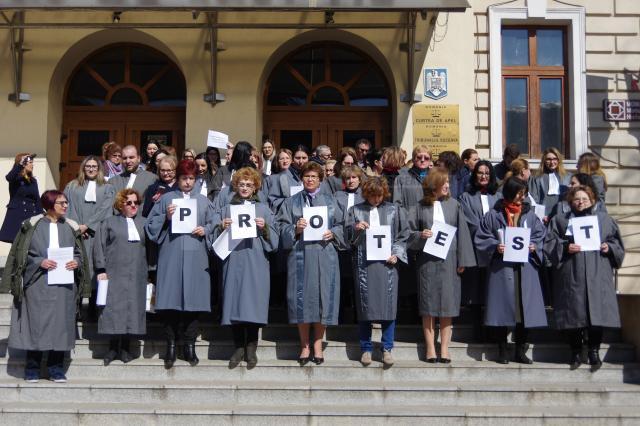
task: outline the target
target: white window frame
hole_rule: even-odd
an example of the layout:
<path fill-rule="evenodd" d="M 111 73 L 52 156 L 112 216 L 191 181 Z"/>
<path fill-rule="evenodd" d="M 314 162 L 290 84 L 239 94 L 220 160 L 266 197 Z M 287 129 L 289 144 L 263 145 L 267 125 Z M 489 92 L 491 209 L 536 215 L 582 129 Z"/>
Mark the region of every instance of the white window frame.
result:
<path fill-rule="evenodd" d="M 569 164 L 574 164 L 578 156 L 588 150 L 587 116 L 585 26 L 585 7 L 547 8 L 543 17 L 529 18 L 527 7 L 511 7 L 489 6 L 489 43 L 490 83 L 490 122 L 491 126 L 490 147 L 490 158 L 495 161 L 501 161 L 503 149 L 503 115 L 501 30 L 504 25 L 567 25 L 568 69 L 569 92 L 568 99 L 570 130 L 570 143 Z M 536 165 L 540 161 L 533 161 Z"/>

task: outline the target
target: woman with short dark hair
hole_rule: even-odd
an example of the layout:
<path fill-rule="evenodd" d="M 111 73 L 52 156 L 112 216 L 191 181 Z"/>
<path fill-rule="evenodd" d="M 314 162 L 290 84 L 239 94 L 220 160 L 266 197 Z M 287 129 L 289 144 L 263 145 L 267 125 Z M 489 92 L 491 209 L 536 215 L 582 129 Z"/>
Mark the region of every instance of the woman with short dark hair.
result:
<path fill-rule="evenodd" d="M 298 362 L 304 366 L 310 361 L 320 365 L 324 362 L 322 343 L 326 325 L 336 325 L 338 321 L 340 286 L 339 264 L 336 248 L 342 241 L 342 224 L 335 219 L 336 209 L 335 202 L 331 196 L 320 191 L 320 183 L 324 175 L 322 167 L 316 162 L 307 162 L 300 171 L 304 189 L 286 200 L 282 204 L 277 216 L 277 221 L 280 234 L 281 248 L 287 253 L 288 263 L 287 296 L 289 315 L 289 322 L 298 326 L 301 348 Z M 305 228 L 310 225 L 303 216 L 305 207 L 323 207 L 327 209 L 327 228 L 320 241 L 305 241 L 303 235 Z M 314 334 L 313 355 L 311 351 L 309 333 L 312 325 Z"/>
<path fill-rule="evenodd" d="M 47 213 L 43 216 L 35 216 L 23 223 L 9 253 L 3 274 L 2 287 L 11 289 L 14 299 L 11 316 L 11 327 L 7 346 L 14 349 L 26 350 L 25 378 L 26 382 L 37 382 L 40 378 L 40 368 L 43 352 L 48 351 L 47 365 L 50 379 L 57 383 L 65 383 L 66 379 L 63 363 L 64 353 L 74 348 L 76 335 L 76 297 L 83 287 L 88 284 L 88 272 L 86 268 L 86 255 L 77 223 L 65 217 L 68 205 L 68 201 L 62 192 L 53 190 L 43 192 L 40 202 Z M 62 266 L 52 259 L 51 250 L 72 247 L 73 257 Z M 54 284 L 49 282 L 52 278 L 49 273 L 58 268 L 75 272 L 66 283 Z"/>
<path fill-rule="evenodd" d="M 131 335 L 144 335 L 146 331 L 145 309 L 146 301 L 146 288 L 148 280 L 148 269 L 145 244 L 144 219 L 140 213 L 141 196 L 134 189 L 126 188 L 116 194 L 113 207 L 120 214 L 106 218 L 98 228 L 96 234 L 96 241 L 93 247 L 93 261 L 98 280 L 108 280 L 106 303 L 100 312 L 98 319 L 98 333 L 110 336 L 109 349 L 104 357 L 104 364 L 109 365 L 114 359 L 120 359 L 124 364 L 134 359 L 130 347 Z"/>
<path fill-rule="evenodd" d="M 543 243 L 545 235 L 545 227 L 525 200 L 527 196 L 527 185 L 517 177 L 509 177 L 503 185 L 503 199 L 496 202 L 494 206 L 482 220 L 475 234 L 474 242 L 479 266 L 487 268 L 487 294 L 485 314 L 485 325 L 493 328 L 499 347 L 497 362 L 504 364 L 509 362 L 507 351 L 507 336 L 509 327 L 515 327 L 515 340 L 516 344 L 515 361 L 524 364 L 533 363 L 526 355 L 527 329 L 548 326 L 538 271 L 543 262 Z M 507 262 L 502 259 L 505 251 L 504 234 L 506 227 L 521 227 L 530 229 L 529 257 L 526 263 Z"/>
<path fill-rule="evenodd" d="M 588 344 L 588 361 L 594 371 L 602 365 L 599 355 L 600 344 L 602 340 L 603 328 L 619 328 L 621 324 L 614 282 L 614 270 L 620 268 L 624 259 L 624 246 L 618 225 L 606 212 L 594 209 L 597 199 L 595 194 L 589 186 L 575 186 L 568 192 L 567 201 L 571 208 L 570 212 L 560 212 L 552 218 L 545 241 L 544 251 L 553 266 L 552 278 L 554 293 L 554 315 L 556 328 L 565 330 L 572 350 L 571 363 L 572 370 L 578 368 L 582 362 L 581 355 L 584 336 Z M 583 251 L 574 239 L 575 227 L 570 226 L 572 219 L 595 215 L 599 229 L 600 249 L 593 251 Z"/>

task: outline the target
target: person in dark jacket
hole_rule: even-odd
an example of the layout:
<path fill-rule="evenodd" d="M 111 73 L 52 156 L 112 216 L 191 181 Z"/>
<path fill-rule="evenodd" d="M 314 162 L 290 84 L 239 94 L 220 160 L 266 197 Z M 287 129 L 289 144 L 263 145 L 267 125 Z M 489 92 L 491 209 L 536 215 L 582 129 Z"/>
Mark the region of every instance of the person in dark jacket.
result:
<path fill-rule="evenodd" d="M 10 172 L 5 176 L 9 184 L 9 191 L 10 199 L 8 204 L 5 218 L 0 231 L 0 241 L 12 243 L 17 234 L 22 222 L 31 217 L 42 213 L 42 209 L 41 205 L 37 181 L 33 174 L 33 155 L 28 153 L 20 153 L 16 155 L 14 165 Z"/>

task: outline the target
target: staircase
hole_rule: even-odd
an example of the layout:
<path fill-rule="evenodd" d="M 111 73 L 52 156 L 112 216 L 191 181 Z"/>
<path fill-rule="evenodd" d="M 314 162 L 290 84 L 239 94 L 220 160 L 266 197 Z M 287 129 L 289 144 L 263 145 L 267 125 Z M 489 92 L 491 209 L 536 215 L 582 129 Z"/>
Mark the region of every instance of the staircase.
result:
<path fill-rule="evenodd" d="M 10 295 L 0 295 L 0 420 L 2 424 L 163 424 L 332 424 L 515 424 L 640 424 L 640 365 L 635 363 L 634 346 L 622 343 L 618 332 L 606 333 L 601 355 L 605 363 L 599 371 L 591 373 L 587 365 L 570 372 L 567 362 L 570 352 L 554 330 L 538 330 L 533 333 L 528 355 L 536 361 L 531 367 L 515 364 L 499 365 L 491 361 L 496 354 L 496 345 L 471 343 L 471 326 L 455 326 L 451 351 L 452 365 L 426 364 L 420 328 L 416 326 L 399 326 L 396 334 L 395 365 L 388 369 L 382 368 L 380 351 L 374 351 L 374 364 L 365 368 L 360 365 L 356 325 L 331 327 L 327 333 L 324 365 L 299 367 L 295 361 L 298 352 L 296 328 L 285 325 L 271 325 L 262 330 L 258 353 L 259 365 L 250 371 L 243 364 L 230 370 L 227 361 L 233 351 L 230 332 L 225 328 L 204 321 L 197 349 L 201 363 L 195 368 L 180 359 L 172 370 L 165 371 L 159 355 L 164 353 L 164 345 L 159 324 L 150 322 L 148 338 L 133 346 L 140 357 L 125 366 L 119 360 L 104 368 L 101 359 L 107 349 L 107 341 L 97 335 L 95 323 L 78 323 L 78 341 L 69 366 L 67 384 L 56 384 L 47 380 L 32 385 L 23 381 L 24 352 L 7 349 L 11 299 Z M 380 339 L 380 330 L 374 330 L 374 339 Z"/>

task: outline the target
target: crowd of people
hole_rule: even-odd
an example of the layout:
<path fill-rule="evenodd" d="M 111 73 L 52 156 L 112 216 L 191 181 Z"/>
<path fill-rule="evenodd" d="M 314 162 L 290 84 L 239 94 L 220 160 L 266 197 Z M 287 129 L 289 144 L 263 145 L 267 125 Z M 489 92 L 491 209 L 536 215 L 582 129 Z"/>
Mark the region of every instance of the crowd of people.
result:
<path fill-rule="evenodd" d="M 377 149 L 365 138 L 333 155 L 329 146 L 318 146 L 312 154 L 305 145 L 278 149 L 267 139 L 259 150 L 244 140 L 227 147 L 224 164 L 216 147 L 201 153 L 186 148 L 179 159 L 172 148 L 150 143 L 139 153 L 135 146 L 104 145 L 103 158 L 88 156 L 82 161 L 77 177 L 62 191 L 50 190 L 39 196 L 31 154 L 18 154 L 8 177 L 11 198 L 0 236 L 12 243 L 1 285 L 14 295 L 9 342 L 11 348 L 26 350 L 25 380 L 39 381 L 43 353 L 48 351 L 47 364 L 51 380 L 66 382 L 62 357 L 74 346 L 76 313 L 83 298 L 89 298 L 90 313 L 97 317 L 99 333 L 109 337 L 104 363 L 133 360 L 130 341 L 146 334 L 146 313 L 151 303 L 163 324 L 166 341 L 165 368 L 173 368 L 180 343 L 184 359 L 192 365 L 199 363 L 195 348 L 201 315 L 219 306 L 222 325 L 230 327 L 235 348 L 228 364 L 256 367 L 260 327 L 268 323 L 270 299 L 286 303 L 289 323 L 297 325 L 300 340 L 299 365 L 324 363 L 323 341 L 326 328 L 344 322 L 341 312 L 352 311 L 357 322 L 362 365 L 372 364 L 372 324 L 381 324 L 382 363 L 391 367 L 398 307 L 414 305 L 423 325 L 426 363 L 451 363 L 452 320 L 460 315 L 461 306 L 469 306 L 476 340 L 490 339 L 498 344 L 497 363 L 533 363 L 527 356 L 528 329 L 548 326 L 546 306 L 553 306 L 553 327 L 563 331 L 572 350 L 571 369 L 581 366 L 583 343 L 588 345 L 588 362 L 595 371 L 602 363 L 598 354 L 604 327 L 620 327 L 613 277 L 625 254 L 618 227 L 605 208 L 606 178 L 594 153 L 581 154 L 574 175 L 565 170 L 561 153 L 555 147 L 544 150 L 538 171 L 532 171 L 513 145 L 506 147 L 502 162 L 494 166 L 472 149 L 441 152 L 435 160 L 428 145 L 415 145 L 410 160 L 400 147 Z M 576 224 L 583 219 L 596 220 L 600 246 L 587 250 L 576 243 Z M 509 258 L 506 233 L 525 229 L 530 241 L 521 260 Z M 235 211 L 250 208 L 254 235 L 231 239 L 242 221 Z M 510 358 L 507 342 L 508 329 L 514 329 L 515 354 Z M 186 216 L 190 216 L 188 230 L 181 226 Z M 438 322 L 440 344 L 435 343 Z"/>

